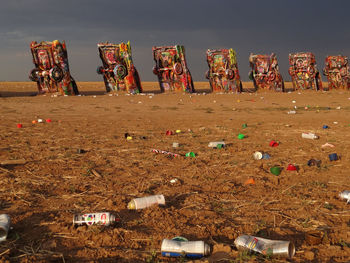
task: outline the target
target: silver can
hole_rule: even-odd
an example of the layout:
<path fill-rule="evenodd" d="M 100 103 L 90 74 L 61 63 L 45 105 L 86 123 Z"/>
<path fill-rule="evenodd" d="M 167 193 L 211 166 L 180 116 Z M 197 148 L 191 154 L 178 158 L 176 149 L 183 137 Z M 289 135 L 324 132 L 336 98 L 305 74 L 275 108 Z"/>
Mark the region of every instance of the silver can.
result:
<path fill-rule="evenodd" d="M 253 236 L 246 235 L 242 235 L 237 237 L 234 243 L 237 249 L 244 250 L 251 250 L 262 254 L 268 256 L 285 257 L 292 258 L 295 253 L 295 248 L 294 244 L 289 241 L 271 240 Z"/>
<path fill-rule="evenodd" d="M 7 237 L 9 230 L 11 222 L 10 216 L 6 214 L 0 214 L 0 242 L 4 241 L 8 238 Z"/>
<path fill-rule="evenodd" d="M 157 204 L 160 205 L 165 205 L 165 199 L 164 195 L 151 195 L 153 196 L 149 196 L 138 198 L 136 198 L 130 201 L 127 206 L 129 208 L 127 209 L 134 210 L 143 209 Z"/>
<path fill-rule="evenodd" d="M 162 241 L 161 250 L 162 256 L 169 257 L 178 257 L 185 256 L 191 258 L 201 258 L 210 254 L 210 246 L 203 241 L 189 241 L 185 239 L 180 240 L 176 240 L 176 238 L 172 239 L 165 239 Z"/>
<path fill-rule="evenodd" d="M 77 226 L 88 225 L 86 226 L 95 225 L 102 225 L 107 226 L 112 225 L 119 221 L 119 219 L 116 219 L 115 215 L 113 215 L 108 212 L 103 212 L 99 213 L 95 213 L 75 214 L 73 217 L 73 225 Z"/>
<path fill-rule="evenodd" d="M 342 192 L 339 194 L 339 197 L 342 199 L 344 199 L 348 202 L 346 203 L 350 203 L 350 190 L 346 190 Z"/>

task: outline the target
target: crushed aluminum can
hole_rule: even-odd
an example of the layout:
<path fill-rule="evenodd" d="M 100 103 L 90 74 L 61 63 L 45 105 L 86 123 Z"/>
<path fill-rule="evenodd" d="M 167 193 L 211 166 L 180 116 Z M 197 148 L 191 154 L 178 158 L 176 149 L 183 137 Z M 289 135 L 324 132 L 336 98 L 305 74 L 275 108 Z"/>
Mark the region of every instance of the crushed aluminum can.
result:
<path fill-rule="evenodd" d="M 185 256 L 191 258 L 201 258 L 210 254 L 210 246 L 203 241 L 188 241 L 187 239 L 183 238 L 175 238 L 173 239 L 165 239 L 162 241 L 161 248 L 161 252 L 162 256 L 167 257 L 178 257 Z"/>
<path fill-rule="evenodd" d="M 89 226 L 94 225 L 100 225 L 107 226 L 112 225 L 119 221 L 116 217 L 108 212 L 103 212 L 99 213 L 93 213 L 75 214 L 73 217 L 73 225 L 77 226 L 81 226 L 85 225 Z"/>
<path fill-rule="evenodd" d="M 295 248 L 294 244 L 289 241 L 273 240 L 266 239 L 258 237 L 246 235 L 241 235 L 235 239 L 234 243 L 237 249 L 244 250 L 251 250 L 262 254 L 268 256 L 285 257 L 292 258 L 295 253 Z"/>
<path fill-rule="evenodd" d="M 339 194 L 339 196 L 341 199 L 345 199 L 349 205 L 350 201 L 350 190 L 346 190 L 342 192 Z"/>
<path fill-rule="evenodd" d="M 143 209 L 157 204 L 160 205 L 165 205 L 165 200 L 164 195 L 151 195 L 153 196 L 149 196 L 140 198 L 136 198 L 130 201 L 127 206 L 129 208 L 127 209 L 134 210 Z"/>
<path fill-rule="evenodd" d="M 178 157 L 181 155 L 179 154 L 178 154 L 162 150 L 154 149 L 152 149 L 151 152 L 159 154 L 163 154 L 174 157 Z"/>
<path fill-rule="evenodd" d="M 10 216 L 6 214 L 0 214 L 0 242 L 4 241 L 8 238 L 7 237 L 9 230 L 11 222 Z"/>

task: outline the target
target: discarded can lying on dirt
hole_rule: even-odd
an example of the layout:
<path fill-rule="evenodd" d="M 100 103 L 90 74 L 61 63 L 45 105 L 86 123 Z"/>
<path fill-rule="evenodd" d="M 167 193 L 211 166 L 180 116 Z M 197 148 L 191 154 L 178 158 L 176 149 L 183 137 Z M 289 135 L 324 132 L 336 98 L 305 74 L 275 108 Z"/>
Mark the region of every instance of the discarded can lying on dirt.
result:
<path fill-rule="evenodd" d="M 339 196 L 342 200 L 343 199 L 347 200 L 347 203 L 350 203 L 350 190 L 346 190 L 342 192 L 339 194 Z"/>
<path fill-rule="evenodd" d="M 75 214 L 73 217 L 73 225 L 78 226 L 88 225 L 86 226 L 94 225 L 102 225 L 107 226 L 112 225 L 119 221 L 120 220 L 114 216 L 116 215 L 113 215 L 108 212 L 102 212 L 98 213 L 93 213 Z"/>
<path fill-rule="evenodd" d="M 331 153 L 333 154 L 329 154 L 329 157 L 330 161 L 335 161 L 339 160 L 339 158 L 337 154 L 335 153 Z"/>
<path fill-rule="evenodd" d="M 154 153 L 159 153 L 175 157 L 179 157 L 181 155 L 174 153 L 165 151 L 156 149 L 155 149 L 150 150 Z"/>
<path fill-rule="evenodd" d="M 302 133 L 302 138 L 309 139 L 318 139 L 319 137 L 313 133 Z"/>
<path fill-rule="evenodd" d="M 5 241 L 7 237 L 9 230 L 11 222 L 10 216 L 6 214 L 0 214 L 0 242 Z"/>
<path fill-rule="evenodd" d="M 216 141 L 214 142 L 209 142 L 208 147 L 215 148 L 219 147 L 217 146 L 220 145 L 221 145 L 221 149 L 223 147 L 225 147 L 225 142 L 223 141 Z"/>
<path fill-rule="evenodd" d="M 129 202 L 127 206 L 128 208 L 129 209 L 134 210 L 143 209 L 151 206 L 156 204 L 161 205 L 165 205 L 165 199 L 163 195 L 152 195 L 154 196 L 149 196 L 140 198 L 136 198 Z"/>
<path fill-rule="evenodd" d="M 210 246 L 203 241 L 189 241 L 186 239 L 181 237 L 177 237 L 171 240 L 169 239 L 165 239 L 162 241 L 161 250 L 162 256 L 169 257 L 179 257 L 184 256 L 192 258 L 201 258 L 205 256 L 210 254 Z"/>
<path fill-rule="evenodd" d="M 245 235 L 241 235 L 235 239 L 234 243 L 237 249 L 244 250 L 248 249 L 262 254 L 268 256 L 286 257 L 291 258 L 295 255 L 295 248 L 294 244 L 289 241 L 271 240 L 253 236 Z"/>

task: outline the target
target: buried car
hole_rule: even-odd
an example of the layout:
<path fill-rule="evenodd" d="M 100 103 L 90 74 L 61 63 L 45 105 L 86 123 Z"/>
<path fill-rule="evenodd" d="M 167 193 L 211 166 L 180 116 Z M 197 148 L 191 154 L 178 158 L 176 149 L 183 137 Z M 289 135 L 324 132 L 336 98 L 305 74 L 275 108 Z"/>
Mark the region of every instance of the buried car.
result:
<path fill-rule="evenodd" d="M 273 53 L 270 55 L 250 54 L 249 59 L 250 65 L 252 69 L 249 74 L 249 79 L 253 80 L 254 86 L 256 90 L 261 89 L 279 91 L 284 92 L 284 84 L 282 76 L 279 71 L 279 69 L 276 55 Z"/>
<path fill-rule="evenodd" d="M 226 92 L 231 91 L 242 92 L 242 85 L 239 74 L 236 56 L 236 52 L 232 49 L 222 49 L 214 50 L 208 49 L 206 53 L 209 69 L 206 74 L 206 78 L 209 80 L 210 86 L 212 91 L 224 91 Z"/>
<path fill-rule="evenodd" d="M 289 62 L 290 64 L 289 73 L 292 79 L 293 87 L 295 91 L 301 89 L 303 90 L 307 89 L 322 90 L 322 82 L 321 77 L 317 68 L 315 57 L 313 53 L 309 52 L 303 52 L 297 53 L 289 54 Z"/>
<path fill-rule="evenodd" d="M 37 82 L 39 94 L 48 93 L 55 93 L 59 92 L 63 95 L 77 95 L 79 92 L 75 81 L 70 74 L 66 47 L 65 42 L 59 42 L 57 39 L 51 42 L 45 41 L 38 43 L 34 41 L 30 44 L 31 51 L 35 68 L 31 70 L 29 77 L 31 80 Z"/>
<path fill-rule="evenodd" d="M 97 68 L 97 73 L 102 74 L 107 92 L 114 91 L 120 91 L 118 90 L 126 91 L 133 94 L 142 92 L 142 89 L 139 75 L 133 63 L 132 58 L 130 42 L 117 44 L 112 44 L 108 42 L 97 44 L 100 57 L 102 61 L 103 65 Z"/>
<path fill-rule="evenodd" d="M 349 72 L 348 59 L 346 56 L 338 55 L 336 56 L 327 56 L 325 60 L 325 68 L 323 69 L 323 73 L 326 77 L 327 75 L 328 83 L 328 88 L 331 89 L 350 89 L 350 76 Z"/>
<path fill-rule="evenodd" d="M 194 92 L 194 87 L 192 77 L 186 63 L 184 46 L 177 45 L 173 46 L 168 46 L 152 47 L 153 57 L 156 64 L 153 68 L 153 73 L 157 75 L 160 86 L 161 92 L 168 91 L 183 91 L 191 93 Z"/>

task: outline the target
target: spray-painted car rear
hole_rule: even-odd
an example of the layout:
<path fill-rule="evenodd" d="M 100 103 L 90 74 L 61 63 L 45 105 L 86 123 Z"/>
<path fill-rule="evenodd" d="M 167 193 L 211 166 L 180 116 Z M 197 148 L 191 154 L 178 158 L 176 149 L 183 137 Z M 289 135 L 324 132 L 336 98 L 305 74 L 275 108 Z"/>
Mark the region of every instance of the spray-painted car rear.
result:
<path fill-rule="evenodd" d="M 98 46 L 99 54 L 103 64 L 104 65 L 97 68 L 97 74 L 102 74 L 107 92 L 114 91 L 120 91 L 118 90 L 126 91 L 133 94 L 142 92 L 142 89 L 139 75 L 134 65 L 132 60 L 131 49 L 130 43 L 112 44 L 108 42 L 104 43 L 100 43 L 96 46 Z"/>
<path fill-rule="evenodd" d="M 31 42 L 30 46 L 35 68 L 31 71 L 29 76 L 30 80 L 37 82 L 37 86 L 40 94 L 47 93 L 54 93 L 58 92 L 64 95 L 75 95 L 79 93 L 76 83 L 70 74 L 66 46 L 64 40 L 62 43 L 57 40 L 50 42 L 44 41 L 40 43 L 35 42 Z"/>
<path fill-rule="evenodd" d="M 152 48 L 154 60 L 156 65 L 153 68 L 153 73 L 157 75 L 160 86 L 161 92 L 168 91 L 185 91 L 190 93 L 194 92 L 193 80 L 187 65 L 185 57 L 185 50 L 183 46 L 178 45 L 174 46 L 168 46 L 154 47 Z"/>
<path fill-rule="evenodd" d="M 212 91 L 224 91 L 226 92 L 231 91 L 242 92 L 242 84 L 240 78 L 239 73 L 236 56 L 236 52 L 232 49 L 224 49 L 214 50 L 208 49 L 206 53 L 209 69 L 206 74 L 206 77 L 209 81 Z"/>
<path fill-rule="evenodd" d="M 325 60 L 325 67 L 323 71 L 324 75 L 327 76 L 328 82 L 328 88 L 331 89 L 350 89 L 350 76 L 349 71 L 348 58 L 345 56 L 339 55 L 337 56 L 327 56 Z"/>
<path fill-rule="evenodd" d="M 252 69 L 249 74 L 249 78 L 254 81 L 254 86 L 256 90 L 260 89 L 269 90 L 279 91 L 284 92 L 284 84 L 282 76 L 279 71 L 278 63 L 276 55 L 273 53 L 270 55 L 250 54 L 249 59 L 250 65 Z"/>
<path fill-rule="evenodd" d="M 289 62 L 290 64 L 289 73 L 292 79 L 294 90 L 302 89 L 303 90 L 307 89 L 322 90 L 322 82 L 321 77 L 317 68 L 316 61 L 314 54 L 309 52 L 302 52 L 300 53 L 289 54 Z"/>

